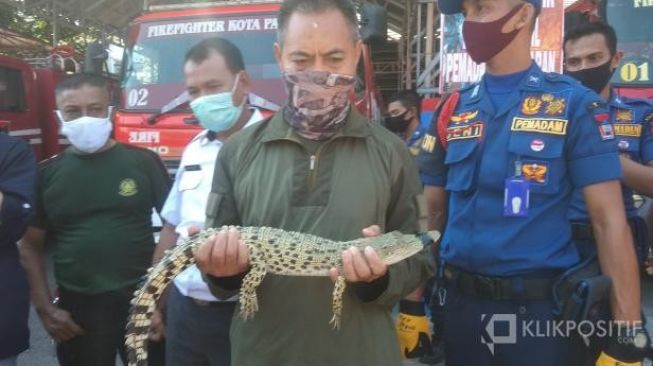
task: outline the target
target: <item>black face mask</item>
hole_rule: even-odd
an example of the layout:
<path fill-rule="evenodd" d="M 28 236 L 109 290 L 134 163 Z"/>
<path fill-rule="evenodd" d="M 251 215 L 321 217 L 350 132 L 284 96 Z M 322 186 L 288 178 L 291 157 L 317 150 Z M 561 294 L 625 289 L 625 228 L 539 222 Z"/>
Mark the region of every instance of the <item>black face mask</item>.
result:
<path fill-rule="evenodd" d="M 396 116 L 387 116 L 385 119 L 385 125 L 387 129 L 394 133 L 400 134 L 405 133 L 409 125 L 409 122 L 405 120 L 405 117 L 408 112 L 408 109 L 401 114 Z"/>
<path fill-rule="evenodd" d="M 585 86 L 593 90 L 598 94 L 600 94 L 609 82 L 615 70 L 611 69 L 611 60 L 601 65 L 593 68 L 584 69 L 576 71 L 565 71 L 566 74 L 578 80 Z"/>

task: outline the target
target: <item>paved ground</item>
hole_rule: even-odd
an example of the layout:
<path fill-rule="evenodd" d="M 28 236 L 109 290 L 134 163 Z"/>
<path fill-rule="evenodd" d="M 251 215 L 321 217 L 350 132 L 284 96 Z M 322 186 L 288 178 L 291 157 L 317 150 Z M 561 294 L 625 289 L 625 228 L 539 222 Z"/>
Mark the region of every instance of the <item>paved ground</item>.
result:
<path fill-rule="evenodd" d="M 27 352 L 20 356 L 18 364 L 21 366 L 56 366 L 57 364 L 53 345 L 50 339 L 44 331 L 36 314 L 32 311 L 30 319 L 30 327 L 32 332 L 31 339 L 32 348 Z M 645 314 L 648 314 L 649 325 L 653 324 L 653 280 L 647 280 L 643 282 L 643 293 Z M 408 361 L 402 366 L 417 366 L 422 364 Z M 119 361 L 116 365 L 120 365 Z"/>

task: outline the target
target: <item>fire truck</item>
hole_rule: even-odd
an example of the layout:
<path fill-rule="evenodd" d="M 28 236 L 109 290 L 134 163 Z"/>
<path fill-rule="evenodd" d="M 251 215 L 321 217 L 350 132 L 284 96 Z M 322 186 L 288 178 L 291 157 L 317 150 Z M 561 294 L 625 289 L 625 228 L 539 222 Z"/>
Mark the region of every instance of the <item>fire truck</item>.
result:
<path fill-rule="evenodd" d="M 206 38 L 218 36 L 230 40 L 241 50 L 252 84 L 250 103 L 262 110 L 264 115 L 270 115 L 281 107 L 287 97 L 273 50 L 277 34 L 277 16 L 281 1 L 235 1 L 211 3 L 149 6 L 149 11 L 131 22 L 128 29 L 121 77 L 122 99 L 115 117 L 114 133 L 117 140 L 153 150 L 159 154 L 171 173 L 176 169 L 184 148 L 200 130 L 189 108 L 183 80 L 183 66 L 185 54 L 193 45 Z M 369 49 L 366 45 L 360 64 L 356 93 L 352 98 L 360 111 L 374 119 L 380 119 L 380 97 L 375 86 Z M 377 40 L 386 36 L 385 14 L 370 4 L 366 4 L 361 15 L 365 25 L 361 30 L 365 40 Z"/>
<path fill-rule="evenodd" d="M 55 103 L 54 90 L 56 83 L 68 73 L 78 72 L 80 67 L 69 48 L 54 49 L 52 54 L 46 57 L 23 60 L 11 57 L 0 55 L 0 131 L 24 138 L 33 148 L 38 160 L 44 159 L 57 153 L 63 146 L 67 145 L 67 141 L 59 136 L 56 118 L 53 112 L 56 108 Z"/>

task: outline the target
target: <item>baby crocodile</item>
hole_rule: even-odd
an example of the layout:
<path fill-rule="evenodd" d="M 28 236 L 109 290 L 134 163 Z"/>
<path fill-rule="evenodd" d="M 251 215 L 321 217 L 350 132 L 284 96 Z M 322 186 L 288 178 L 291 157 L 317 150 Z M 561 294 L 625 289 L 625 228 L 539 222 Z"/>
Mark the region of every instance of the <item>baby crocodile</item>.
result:
<path fill-rule="evenodd" d="M 440 234 L 434 231 L 416 236 L 403 234 L 395 231 L 375 237 L 339 242 L 312 235 L 265 227 L 236 227 L 248 248 L 251 268 L 244 278 L 240 291 L 240 315 L 244 320 L 253 317 L 258 308 L 256 290 L 267 273 L 292 276 L 328 276 L 330 268 L 337 268 L 342 274 L 342 263 L 341 254 L 344 250 L 353 246 L 362 249 L 368 246 L 373 247 L 382 261 L 388 265 L 394 264 L 419 252 L 428 244 L 438 239 Z M 168 251 L 163 259 L 153 267 L 149 269 L 143 286 L 135 292 L 126 331 L 126 346 L 129 366 L 147 366 L 147 350 L 146 346 L 151 320 L 157 301 L 169 283 L 184 270 L 195 263 L 195 252 L 199 245 L 218 232 L 220 229 L 205 229 Z M 343 298 L 346 285 L 344 276 L 339 276 L 335 283 L 332 303 L 333 315 L 331 322 L 335 329 L 339 327 Z"/>

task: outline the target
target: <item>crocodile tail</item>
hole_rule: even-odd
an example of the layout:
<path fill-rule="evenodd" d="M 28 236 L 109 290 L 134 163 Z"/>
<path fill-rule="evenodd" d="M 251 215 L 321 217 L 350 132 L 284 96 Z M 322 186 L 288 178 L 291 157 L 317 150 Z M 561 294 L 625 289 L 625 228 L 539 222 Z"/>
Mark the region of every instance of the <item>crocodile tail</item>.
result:
<path fill-rule="evenodd" d="M 131 302 L 131 307 L 126 329 L 125 341 L 128 366 L 148 366 L 147 344 L 151 322 L 151 318 L 156 308 L 157 302 L 169 283 L 179 274 L 187 268 L 195 264 L 195 248 L 212 233 L 208 230 L 190 238 L 176 246 L 166 253 L 165 257 L 154 266 L 148 270 L 144 284 L 134 293 L 134 297 Z"/>

